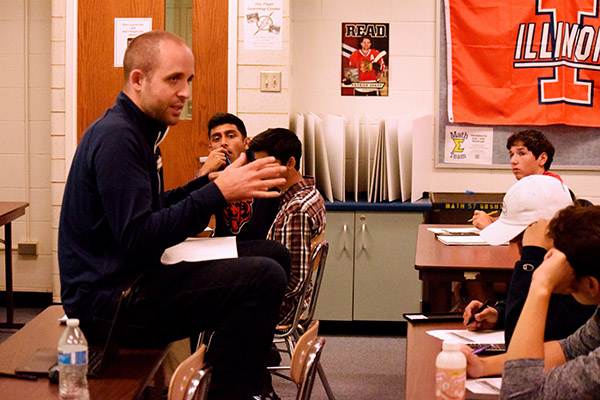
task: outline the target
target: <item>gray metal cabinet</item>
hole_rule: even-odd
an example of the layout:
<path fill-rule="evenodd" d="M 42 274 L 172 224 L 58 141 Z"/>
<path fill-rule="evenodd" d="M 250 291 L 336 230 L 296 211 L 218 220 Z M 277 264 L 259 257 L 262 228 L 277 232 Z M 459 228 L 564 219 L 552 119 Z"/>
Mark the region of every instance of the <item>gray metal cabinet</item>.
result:
<path fill-rule="evenodd" d="M 316 311 L 316 318 L 324 320 L 401 321 L 403 313 L 420 311 L 421 284 L 414 266 L 416 242 L 418 225 L 423 222 L 423 214 L 418 212 L 373 212 L 351 211 L 330 211 L 327 215 L 326 239 L 330 244 L 325 273 Z"/>

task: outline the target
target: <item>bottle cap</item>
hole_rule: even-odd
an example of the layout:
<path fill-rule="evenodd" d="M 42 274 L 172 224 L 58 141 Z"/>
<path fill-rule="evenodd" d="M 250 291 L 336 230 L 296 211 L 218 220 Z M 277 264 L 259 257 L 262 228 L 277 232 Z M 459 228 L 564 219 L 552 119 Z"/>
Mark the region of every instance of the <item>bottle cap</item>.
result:
<path fill-rule="evenodd" d="M 443 350 L 454 351 L 460 351 L 462 345 L 460 342 L 454 341 L 449 341 L 445 340 L 447 341 L 443 341 L 442 348 Z"/>
<path fill-rule="evenodd" d="M 69 318 L 67 321 L 67 326 L 70 327 L 78 327 L 79 325 L 79 319 L 75 318 Z"/>

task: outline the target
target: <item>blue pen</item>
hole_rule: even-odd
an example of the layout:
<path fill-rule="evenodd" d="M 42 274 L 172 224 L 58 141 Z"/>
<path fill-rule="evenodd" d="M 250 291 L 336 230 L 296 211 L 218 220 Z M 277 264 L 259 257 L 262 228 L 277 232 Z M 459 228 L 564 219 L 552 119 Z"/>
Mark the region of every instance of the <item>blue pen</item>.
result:
<path fill-rule="evenodd" d="M 225 153 L 225 154 L 227 165 L 230 165 L 231 163 L 231 162 L 229 158 L 227 153 Z"/>

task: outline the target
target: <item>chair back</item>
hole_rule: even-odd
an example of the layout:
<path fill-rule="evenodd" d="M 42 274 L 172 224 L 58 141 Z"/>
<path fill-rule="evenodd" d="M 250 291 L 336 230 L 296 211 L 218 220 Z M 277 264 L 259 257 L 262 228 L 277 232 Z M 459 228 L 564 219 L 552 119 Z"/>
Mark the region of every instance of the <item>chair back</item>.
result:
<path fill-rule="evenodd" d="M 325 339 L 317 337 L 319 324 L 319 321 L 313 321 L 305 333 L 299 339 L 294 350 L 290 371 L 290 377 L 298 386 L 297 400 L 306 400 L 310 399 L 311 394 L 314 383 L 317 367 L 325 341 Z"/>
<path fill-rule="evenodd" d="M 316 308 L 321 285 L 324 274 L 329 245 L 327 241 L 323 240 L 316 242 L 312 252 L 312 257 L 311 261 L 313 270 L 312 274 L 314 278 L 312 286 L 312 292 L 308 304 L 308 308 L 304 313 L 299 322 L 303 330 L 306 330 L 313 319 Z"/>
<path fill-rule="evenodd" d="M 198 373 L 205 367 L 204 360 L 206 349 L 206 345 L 201 345 L 196 351 L 182 362 L 175 370 L 170 381 L 168 393 L 168 400 L 187 400 L 194 397 L 189 397 L 188 388 L 193 380 L 198 378 Z M 201 373 L 202 377 L 205 375 L 210 375 L 210 369 L 205 369 L 209 372 Z M 199 387 L 200 382 L 196 383 L 196 387 Z M 209 377 L 204 379 L 209 379 Z"/>
<path fill-rule="evenodd" d="M 212 375 L 212 368 L 206 364 L 203 368 L 196 372 L 196 373 L 189 383 L 188 388 L 186 395 L 185 400 L 206 400 L 208 395 L 208 390 L 210 383 L 210 379 Z"/>

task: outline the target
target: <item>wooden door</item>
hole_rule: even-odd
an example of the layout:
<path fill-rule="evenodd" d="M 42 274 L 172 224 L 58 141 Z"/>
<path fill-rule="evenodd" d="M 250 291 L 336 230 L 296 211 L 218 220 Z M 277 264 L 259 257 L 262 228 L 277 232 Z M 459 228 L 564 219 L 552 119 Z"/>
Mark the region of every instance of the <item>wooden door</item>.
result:
<path fill-rule="evenodd" d="M 195 77 L 192 87 L 192 120 L 183 120 L 169 130 L 169 134 L 162 145 L 165 185 L 166 189 L 176 187 L 190 181 L 199 166 L 198 157 L 206 155 L 208 142 L 207 121 L 215 112 L 227 110 L 227 90 L 228 2 L 220 0 L 193 0 L 193 43 L 192 48 L 195 58 Z M 114 18 L 152 18 L 152 29 L 164 29 L 165 7 L 164 1 L 148 0 L 125 1 L 121 0 L 78 0 L 78 84 L 77 124 L 78 142 L 87 127 L 104 113 L 114 102 L 123 85 L 123 68 L 114 67 Z"/>

